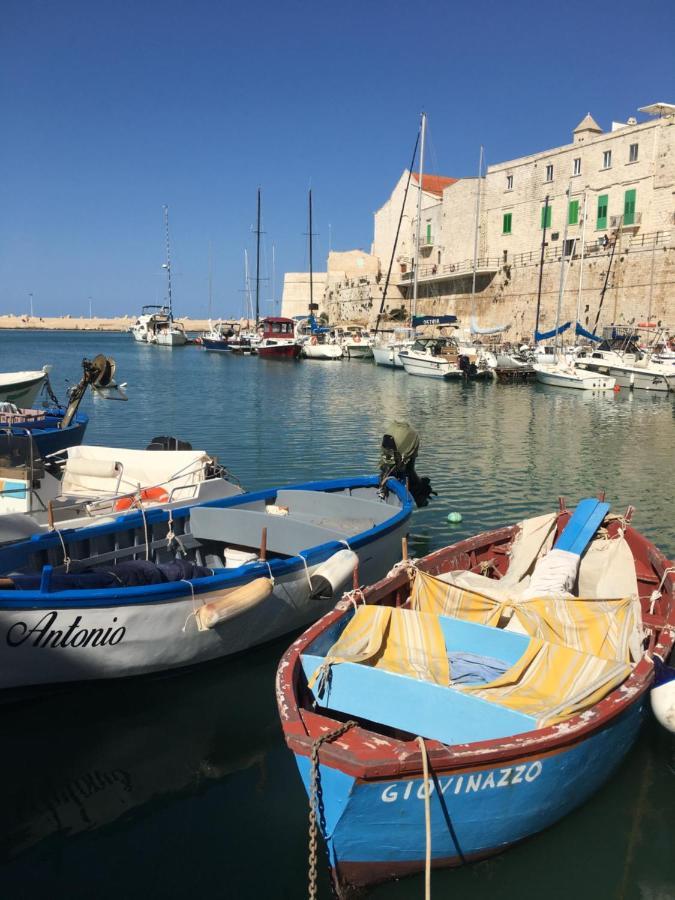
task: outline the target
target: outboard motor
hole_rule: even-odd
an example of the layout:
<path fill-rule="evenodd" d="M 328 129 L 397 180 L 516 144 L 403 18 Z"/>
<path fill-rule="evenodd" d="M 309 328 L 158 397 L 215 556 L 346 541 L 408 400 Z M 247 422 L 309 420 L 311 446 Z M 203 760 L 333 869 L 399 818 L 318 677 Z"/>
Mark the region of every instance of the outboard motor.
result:
<path fill-rule="evenodd" d="M 154 451 L 188 451 L 193 449 L 191 443 L 184 441 L 172 436 L 155 436 L 145 450 Z"/>
<path fill-rule="evenodd" d="M 386 489 L 385 482 L 388 477 L 394 477 L 407 484 L 408 489 L 418 507 L 427 506 L 431 496 L 436 496 L 436 492 L 431 489 L 430 478 L 418 476 L 415 470 L 415 462 L 419 448 L 419 434 L 409 423 L 402 421 L 394 421 L 383 436 L 381 445 L 379 466 L 380 470 L 380 489 L 383 493 Z"/>

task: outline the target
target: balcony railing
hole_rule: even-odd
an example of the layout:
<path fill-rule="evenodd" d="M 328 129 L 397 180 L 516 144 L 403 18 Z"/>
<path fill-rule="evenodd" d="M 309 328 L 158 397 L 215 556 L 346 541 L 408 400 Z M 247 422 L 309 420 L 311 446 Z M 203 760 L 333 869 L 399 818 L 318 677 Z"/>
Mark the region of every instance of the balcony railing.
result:
<path fill-rule="evenodd" d="M 446 280 L 452 278 L 465 276 L 473 272 L 473 259 L 468 259 L 457 263 L 439 264 L 427 264 L 419 267 L 418 276 L 419 280 L 426 279 Z M 478 273 L 496 272 L 500 265 L 500 257 L 487 257 L 476 260 L 476 269 Z M 414 279 L 414 270 L 400 274 L 399 283 L 411 283 Z"/>

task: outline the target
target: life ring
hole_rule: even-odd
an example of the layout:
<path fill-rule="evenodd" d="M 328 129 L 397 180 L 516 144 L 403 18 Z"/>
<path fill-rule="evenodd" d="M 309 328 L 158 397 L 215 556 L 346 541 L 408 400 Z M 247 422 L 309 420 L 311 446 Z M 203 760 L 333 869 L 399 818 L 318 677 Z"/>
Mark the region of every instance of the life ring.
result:
<path fill-rule="evenodd" d="M 360 335 L 356 334 L 355 336 L 354 334 L 353 341 L 355 343 L 360 343 L 361 339 Z"/>
<path fill-rule="evenodd" d="M 162 487 L 152 487 L 151 488 L 143 489 L 140 494 L 140 498 L 141 502 L 146 501 L 154 501 L 160 503 L 164 503 L 168 501 L 169 495 Z M 125 511 L 131 509 L 133 505 L 137 502 L 138 496 L 126 496 L 117 501 L 114 506 L 114 511 Z"/>
<path fill-rule="evenodd" d="M 316 336 L 312 336 L 310 341 L 311 345 L 316 345 L 318 344 L 318 340 Z"/>

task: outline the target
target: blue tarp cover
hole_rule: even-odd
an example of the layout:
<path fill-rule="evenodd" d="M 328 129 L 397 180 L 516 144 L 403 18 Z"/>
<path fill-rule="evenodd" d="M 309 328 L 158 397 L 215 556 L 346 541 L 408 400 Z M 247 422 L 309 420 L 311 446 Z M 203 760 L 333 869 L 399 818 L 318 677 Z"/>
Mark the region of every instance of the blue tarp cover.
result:
<path fill-rule="evenodd" d="M 575 328 L 575 334 L 581 336 L 593 341 L 597 342 L 601 342 L 602 338 L 592 333 L 587 330 L 577 321 Z"/>
<path fill-rule="evenodd" d="M 567 322 L 559 327 L 558 330 L 554 329 L 548 332 L 543 333 L 541 332 L 535 331 L 535 341 L 540 342 L 538 341 L 547 340 L 553 337 L 557 334 L 561 334 L 571 327 L 572 322 Z"/>

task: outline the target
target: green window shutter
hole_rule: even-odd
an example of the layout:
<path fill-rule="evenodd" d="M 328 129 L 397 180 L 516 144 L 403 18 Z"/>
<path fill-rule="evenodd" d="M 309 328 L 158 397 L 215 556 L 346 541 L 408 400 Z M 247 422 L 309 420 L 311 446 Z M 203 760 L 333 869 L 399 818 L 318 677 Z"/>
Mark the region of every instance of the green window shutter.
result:
<path fill-rule="evenodd" d="M 541 228 L 550 228 L 552 219 L 552 207 L 550 204 L 548 207 L 544 206 L 541 211 Z"/>
<path fill-rule="evenodd" d="M 601 195 L 598 197 L 597 218 L 596 228 L 599 230 L 606 229 L 607 227 L 608 203 L 608 195 Z"/>
<path fill-rule="evenodd" d="M 623 223 L 625 225 L 633 225 L 635 221 L 636 191 L 635 189 L 630 189 L 625 191 Z"/>
<path fill-rule="evenodd" d="M 569 202 L 568 217 L 568 225 L 574 225 L 578 224 L 579 202 L 578 200 L 574 200 Z"/>
<path fill-rule="evenodd" d="M 427 223 L 426 230 L 426 242 L 429 246 L 432 242 L 431 235 L 431 223 Z"/>
<path fill-rule="evenodd" d="M 512 230 L 512 213 L 507 213 L 503 215 L 503 234 L 511 234 Z"/>

